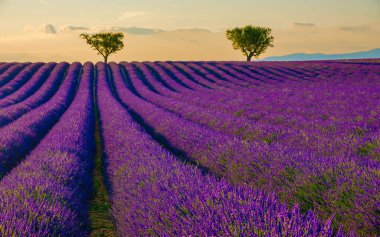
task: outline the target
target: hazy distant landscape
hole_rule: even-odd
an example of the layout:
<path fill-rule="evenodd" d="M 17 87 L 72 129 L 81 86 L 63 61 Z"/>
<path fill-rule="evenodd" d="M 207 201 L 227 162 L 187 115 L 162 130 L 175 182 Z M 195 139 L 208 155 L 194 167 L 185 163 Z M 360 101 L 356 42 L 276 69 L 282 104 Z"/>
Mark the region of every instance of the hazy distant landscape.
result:
<path fill-rule="evenodd" d="M 281 56 L 276 56 L 264 58 L 263 61 L 293 61 L 314 60 L 329 60 L 350 59 L 372 59 L 370 58 L 376 59 L 380 58 L 380 49 L 375 49 L 371 50 L 362 52 L 357 52 L 341 54 L 308 54 L 300 53 Z"/>

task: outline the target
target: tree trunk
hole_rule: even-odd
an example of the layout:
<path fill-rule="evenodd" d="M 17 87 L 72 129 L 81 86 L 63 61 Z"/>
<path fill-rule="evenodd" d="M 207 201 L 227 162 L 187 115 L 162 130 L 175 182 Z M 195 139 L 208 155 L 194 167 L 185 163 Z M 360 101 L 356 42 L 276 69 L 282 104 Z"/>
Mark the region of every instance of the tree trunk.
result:
<path fill-rule="evenodd" d="M 108 60 L 108 56 L 105 56 L 104 59 L 104 63 L 107 64 Z"/>
<path fill-rule="evenodd" d="M 247 60 L 248 62 L 251 61 L 252 57 L 253 57 L 253 53 L 249 53 L 247 56 Z"/>

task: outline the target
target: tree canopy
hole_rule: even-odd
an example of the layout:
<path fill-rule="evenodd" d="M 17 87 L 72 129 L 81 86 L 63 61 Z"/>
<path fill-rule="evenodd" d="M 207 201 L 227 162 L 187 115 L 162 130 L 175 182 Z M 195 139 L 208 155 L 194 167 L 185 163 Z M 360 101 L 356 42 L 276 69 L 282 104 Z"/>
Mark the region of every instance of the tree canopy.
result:
<path fill-rule="evenodd" d="M 265 52 L 268 47 L 273 47 L 274 38 L 271 34 L 271 29 L 263 27 L 248 25 L 244 27 L 237 27 L 226 32 L 227 39 L 231 40 L 233 45 L 233 49 L 241 50 L 243 54 L 247 57 L 247 61 L 251 61 L 252 57 L 258 58 L 261 54 Z"/>
<path fill-rule="evenodd" d="M 102 55 L 104 59 L 104 62 L 107 63 L 109 55 L 115 53 L 120 50 L 123 49 L 124 45 L 123 41 L 124 35 L 123 33 L 118 33 L 108 32 L 106 33 L 98 33 L 90 35 L 91 34 L 81 34 L 80 37 L 86 40 L 87 44 L 88 44 L 92 47 L 90 48 L 97 50 L 98 54 L 98 55 Z"/>

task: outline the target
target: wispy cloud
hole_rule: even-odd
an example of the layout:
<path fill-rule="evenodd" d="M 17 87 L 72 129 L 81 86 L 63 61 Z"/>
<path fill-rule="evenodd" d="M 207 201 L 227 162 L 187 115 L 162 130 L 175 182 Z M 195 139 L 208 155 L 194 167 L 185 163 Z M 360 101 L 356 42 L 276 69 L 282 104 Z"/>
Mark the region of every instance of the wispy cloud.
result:
<path fill-rule="evenodd" d="M 317 26 L 313 23 L 305 22 L 297 22 L 293 23 L 294 25 L 294 26 L 309 27 L 313 27 Z"/>
<path fill-rule="evenodd" d="M 28 26 L 24 27 L 24 32 L 33 33 L 53 34 L 54 34 L 58 33 L 57 32 L 54 26 L 50 24 L 41 24 L 43 25 L 36 26 L 30 25 L 26 25 Z"/>
<path fill-rule="evenodd" d="M 89 31 L 90 29 L 89 27 L 77 25 L 64 25 L 59 27 L 59 32 L 64 32 L 81 31 Z"/>
<path fill-rule="evenodd" d="M 371 26 L 369 25 L 353 25 L 351 26 L 344 26 L 340 28 L 341 30 L 346 31 L 351 31 L 355 32 L 366 31 L 371 29 Z"/>
<path fill-rule="evenodd" d="M 164 30 L 152 28 L 134 27 L 128 27 L 110 26 L 101 27 L 94 27 L 90 29 L 94 32 L 110 32 L 108 31 L 115 32 L 123 32 L 128 34 L 137 35 L 148 35 L 160 33 L 165 32 Z"/>
<path fill-rule="evenodd" d="M 148 35 L 162 33 L 166 31 L 156 28 L 137 27 L 133 26 L 132 27 L 114 26 L 94 26 L 90 27 L 79 25 L 62 25 L 58 27 L 57 31 L 53 24 L 44 24 L 37 26 L 29 24 L 29 25 L 25 26 L 23 31 L 27 33 L 37 33 L 50 34 L 71 33 L 78 34 L 78 32 L 98 33 L 101 32 L 122 32 L 133 35 Z"/>

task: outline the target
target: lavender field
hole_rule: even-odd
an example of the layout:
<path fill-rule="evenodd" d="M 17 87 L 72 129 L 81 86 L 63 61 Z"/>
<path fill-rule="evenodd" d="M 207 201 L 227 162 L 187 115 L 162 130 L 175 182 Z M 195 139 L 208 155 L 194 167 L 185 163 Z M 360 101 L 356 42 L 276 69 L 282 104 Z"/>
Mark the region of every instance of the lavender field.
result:
<path fill-rule="evenodd" d="M 84 63 L 0 63 L 0 236 L 93 236 L 100 231 L 107 236 L 380 236 L 380 61 L 354 61 L 276 62 L 158 62 Z M 105 224 L 94 201 L 99 195 L 108 213 L 109 224 Z"/>

